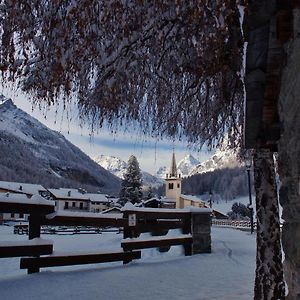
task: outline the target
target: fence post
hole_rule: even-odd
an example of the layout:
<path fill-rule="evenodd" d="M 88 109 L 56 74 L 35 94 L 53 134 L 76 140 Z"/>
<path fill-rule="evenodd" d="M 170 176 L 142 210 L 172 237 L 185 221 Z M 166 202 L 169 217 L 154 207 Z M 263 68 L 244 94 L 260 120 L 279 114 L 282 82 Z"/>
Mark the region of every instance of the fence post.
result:
<path fill-rule="evenodd" d="M 39 238 L 40 237 L 41 223 L 41 216 L 38 214 L 31 214 L 29 218 L 29 239 Z M 28 274 L 36 273 L 40 271 L 40 269 L 38 268 L 28 268 Z"/>
<path fill-rule="evenodd" d="M 134 237 L 133 236 L 132 229 L 129 225 L 129 213 L 126 211 L 124 211 L 123 214 L 123 218 L 127 220 L 127 222 L 125 226 L 124 225 L 123 234 L 123 239 L 130 238 Z M 125 259 L 124 261 L 123 259 L 123 264 L 127 264 L 133 260 L 131 259 Z M 129 250 L 130 252 L 132 251 L 130 250 Z"/>
<path fill-rule="evenodd" d="M 192 252 L 193 254 L 204 253 L 211 253 L 211 210 L 208 209 L 207 213 L 202 211 L 197 213 L 197 209 L 194 210 L 192 210 L 191 214 L 192 224 L 191 229 L 192 227 L 192 235 L 193 239 Z"/>
<path fill-rule="evenodd" d="M 192 221 L 192 214 L 190 213 L 189 212 L 188 217 L 184 218 L 183 221 L 182 233 L 185 234 L 190 234 L 192 229 L 191 227 Z M 186 244 L 184 244 L 184 248 L 185 256 L 191 256 L 192 254 L 192 244 L 188 243 Z"/>

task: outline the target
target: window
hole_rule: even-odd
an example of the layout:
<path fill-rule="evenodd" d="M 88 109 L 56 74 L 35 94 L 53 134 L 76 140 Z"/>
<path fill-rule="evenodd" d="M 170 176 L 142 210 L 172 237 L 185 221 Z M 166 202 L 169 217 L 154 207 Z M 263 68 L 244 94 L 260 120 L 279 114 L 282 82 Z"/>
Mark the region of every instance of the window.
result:
<path fill-rule="evenodd" d="M 64 209 L 68 209 L 69 208 L 69 204 L 70 203 L 66 202 L 65 203 Z"/>
<path fill-rule="evenodd" d="M 177 187 L 178 188 L 180 188 L 180 184 L 178 182 Z"/>
<path fill-rule="evenodd" d="M 80 209 L 83 209 L 83 203 L 80 203 Z"/>
<path fill-rule="evenodd" d="M 11 213 L 11 218 L 14 218 L 15 216 L 15 214 L 13 213 Z"/>
<path fill-rule="evenodd" d="M 169 189 L 173 189 L 174 187 L 174 183 L 169 183 Z"/>
<path fill-rule="evenodd" d="M 76 202 L 72 202 L 72 207 L 76 207 Z"/>
<path fill-rule="evenodd" d="M 19 218 L 24 218 L 24 214 L 22 213 L 20 213 L 19 216 Z"/>

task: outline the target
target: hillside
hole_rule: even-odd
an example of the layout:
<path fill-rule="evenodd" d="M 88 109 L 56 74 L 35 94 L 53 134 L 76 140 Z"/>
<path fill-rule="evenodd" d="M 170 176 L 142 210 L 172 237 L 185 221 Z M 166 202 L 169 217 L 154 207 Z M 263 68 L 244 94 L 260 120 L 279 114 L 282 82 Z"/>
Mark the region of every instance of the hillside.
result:
<path fill-rule="evenodd" d="M 12 100 L 9 100 L 2 96 L 0 98 L 3 102 L 0 106 L 0 180 L 34 183 L 38 183 L 48 187 L 71 187 L 76 188 L 81 187 L 91 191 L 98 191 L 117 194 L 119 192 L 120 180 L 100 166 L 91 159 L 78 148 L 71 143 L 61 134 L 48 128 L 25 112 L 15 106 Z"/>

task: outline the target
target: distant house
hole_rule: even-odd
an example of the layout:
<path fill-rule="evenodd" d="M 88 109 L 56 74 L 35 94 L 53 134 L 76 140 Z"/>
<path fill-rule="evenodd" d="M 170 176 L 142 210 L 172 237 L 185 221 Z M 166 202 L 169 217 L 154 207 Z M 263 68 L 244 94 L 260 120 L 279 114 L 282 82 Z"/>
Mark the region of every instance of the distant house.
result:
<path fill-rule="evenodd" d="M 0 181 L 0 193 L 4 193 L 8 192 L 13 193 L 24 194 L 30 197 L 33 195 L 38 194 L 45 197 L 48 194 L 47 189 L 45 189 L 42 185 L 36 184 L 23 183 L 15 182 Z"/>
<path fill-rule="evenodd" d="M 90 201 L 90 206 L 89 211 L 92 212 L 101 212 L 106 210 L 109 208 L 110 208 L 112 202 L 107 196 L 103 194 L 99 194 L 95 193 L 95 194 L 90 193 L 84 194 L 89 197 Z"/>
<path fill-rule="evenodd" d="M 18 182 L 14 182 L 0 181 L 0 193 L 7 193 L 19 195 L 24 195 L 23 198 L 31 198 L 32 196 L 37 194 L 42 196 L 45 197 L 48 195 L 48 191 L 41 185 L 37 184 L 22 183 Z M 26 220 L 28 219 L 28 215 L 15 213 L 0 213 L 0 224 L 6 221 L 15 221 L 19 219 L 22 220 Z"/>
<path fill-rule="evenodd" d="M 191 206 L 199 208 L 209 208 L 206 203 L 206 202 L 196 196 L 191 195 L 187 195 L 181 194 L 179 198 L 179 202 L 181 207 Z"/>
<path fill-rule="evenodd" d="M 111 201 L 104 194 L 90 193 L 85 193 L 84 191 L 75 189 L 59 188 L 61 189 L 47 189 L 50 193 L 51 198 L 55 201 L 56 205 L 56 210 L 62 210 L 81 211 L 96 212 L 100 212 L 109 208 Z"/>

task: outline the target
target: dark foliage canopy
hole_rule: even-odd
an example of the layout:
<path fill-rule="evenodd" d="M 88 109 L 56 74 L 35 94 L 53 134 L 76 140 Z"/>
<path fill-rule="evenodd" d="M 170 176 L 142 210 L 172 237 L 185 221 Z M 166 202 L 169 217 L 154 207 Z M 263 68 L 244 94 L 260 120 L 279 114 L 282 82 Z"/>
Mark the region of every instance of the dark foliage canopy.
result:
<path fill-rule="evenodd" d="M 243 116 L 243 86 L 241 78 L 243 43 L 239 20 L 239 11 L 236 0 L 205 0 L 177 1 L 165 0 L 160 1 L 134 0 L 64 0 L 30 0 L 26 1 L 2 0 L 0 8 L 0 69 L 4 80 L 14 82 L 39 103 L 53 104 L 62 96 L 66 102 L 76 98 L 81 111 L 81 116 L 96 127 L 101 127 L 105 121 L 115 129 L 126 122 L 137 122 L 143 133 L 158 137 L 166 135 L 179 138 L 186 136 L 191 143 L 201 144 L 207 140 L 210 146 L 219 143 L 226 132 L 232 137 L 240 136 Z"/>

